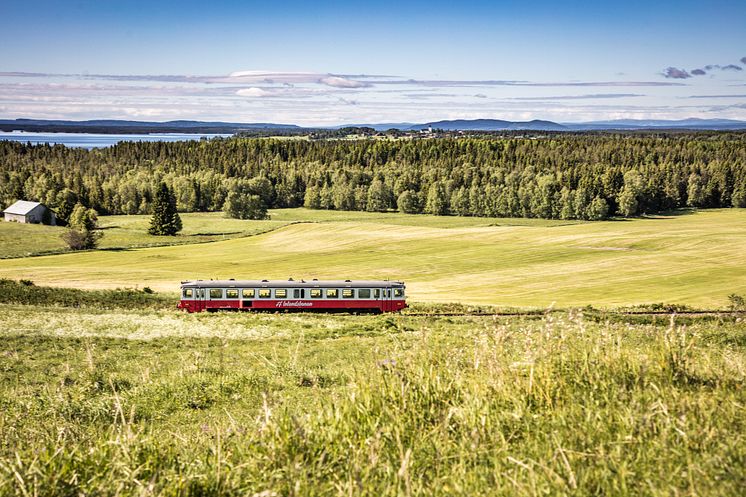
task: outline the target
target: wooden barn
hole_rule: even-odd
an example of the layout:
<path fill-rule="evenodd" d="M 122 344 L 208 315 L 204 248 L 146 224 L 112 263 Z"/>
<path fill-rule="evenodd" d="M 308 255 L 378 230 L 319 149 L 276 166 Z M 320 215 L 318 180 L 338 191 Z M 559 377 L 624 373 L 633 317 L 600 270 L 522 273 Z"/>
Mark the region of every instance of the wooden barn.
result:
<path fill-rule="evenodd" d="M 10 221 L 22 223 L 44 224 L 53 226 L 56 225 L 56 218 L 54 212 L 46 206 L 38 202 L 19 200 L 3 211 L 5 221 Z"/>

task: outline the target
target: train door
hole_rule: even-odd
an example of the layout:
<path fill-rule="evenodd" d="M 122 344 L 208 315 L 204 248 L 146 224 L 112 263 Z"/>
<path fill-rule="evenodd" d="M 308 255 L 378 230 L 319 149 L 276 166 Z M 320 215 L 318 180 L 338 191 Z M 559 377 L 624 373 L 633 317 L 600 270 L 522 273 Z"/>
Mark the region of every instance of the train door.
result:
<path fill-rule="evenodd" d="M 206 301 L 205 303 L 206 295 L 206 290 L 203 288 L 196 288 L 195 291 L 195 306 L 197 311 L 201 311 L 205 310 L 206 306 Z"/>
<path fill-rule="evenodd" d="M 381 288 L 382 298 L 382 308 L 383 312 L 387 312 L 391 311 L 391 290 L 388 288 Z"/>

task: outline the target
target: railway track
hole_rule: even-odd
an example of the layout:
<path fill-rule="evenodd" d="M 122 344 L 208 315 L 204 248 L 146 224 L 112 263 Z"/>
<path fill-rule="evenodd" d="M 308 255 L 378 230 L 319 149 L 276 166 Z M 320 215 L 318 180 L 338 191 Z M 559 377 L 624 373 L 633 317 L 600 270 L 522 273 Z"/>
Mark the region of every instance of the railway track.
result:
<path fill-rule="evenodd" d="M 676 315 L 697 317 L 716 316 L 742 316 L 746 317 L 746 311 L 714 310 L 699 310 L 667 311 L 663 310 L 659 311 L 615 311 L 594 310 L 590 311 L 584 311 L 584 313 L 594 315 L 621 316 L 665 316 Z M 403 312 L 398 314 L 402 316 L 423 317 L 536 317 L 541 317 L 549 314 L 564 313 L 568 310 L 551 310 L 553 311 L 533 312 L 507 311 L 485 312 Z"/>

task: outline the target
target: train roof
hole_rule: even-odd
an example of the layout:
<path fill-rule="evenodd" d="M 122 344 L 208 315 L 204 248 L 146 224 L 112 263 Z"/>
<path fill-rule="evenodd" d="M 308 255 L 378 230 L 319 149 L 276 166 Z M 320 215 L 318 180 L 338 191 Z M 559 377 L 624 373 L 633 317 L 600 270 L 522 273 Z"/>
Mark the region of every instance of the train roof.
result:
<path fill-rule="evenodd" d="M 292 288 L 337 287 L 389 288 L 404 287 L 404 283 L 400 281 L 372 280 L 193 280 L 180 283 L 182 287 L 218 288 L 245 287 Z"/>

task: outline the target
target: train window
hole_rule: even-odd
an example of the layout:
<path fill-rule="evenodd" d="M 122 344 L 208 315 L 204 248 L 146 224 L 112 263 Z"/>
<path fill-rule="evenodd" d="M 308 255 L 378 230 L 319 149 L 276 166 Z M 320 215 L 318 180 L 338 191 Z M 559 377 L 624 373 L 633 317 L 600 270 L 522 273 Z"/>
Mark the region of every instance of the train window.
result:
<path fill-rule="evenodd" d="M 338 289 L 328 289 L 327 288 L 326 293 L 327 298 L 338 298 Z"/>
<path fill-rule="evenodd" d="M 394 297 L 403 297 L 404 295 L 404 290 L 401 288 L 397 288 L 395 289 L 394 290 Z"/>
<path fill-rule="evenodd" d="M 371 290 L 369 289 L 359 289 L 358 292 L 358 298 L 365 299 L 366 299 L 370 298 L 371 294 Z"/>
<path fill-rule="evenodd" d="M 198 298 L 203 299 L 204 299 L 205 295 L 205 290 L 203 289 L 199 289 L 198 291 L 199 293 Z"/>
<path fill-rule="evenodd" d="M 211 288 L 209 291 L 209 295 L 211 299 L 219 299 L 223 298 L 223 289 Z"/>
<path fill-rule="evenodd" d="M 183 292 L 183 297 L 186 298 L 192 298 L 193 294 L 193 290 L 191 289 L 184 289 Z"/>
<path fill-rule="evenodd" d="M 276 289 L 275 292 L 275 297 L 278 298 L 286 298 L 287 296 L 287 290 L 285 289 Z"/>
<path fill-rule="evenodd" d="M 354 298 L 354 290 L 352 289 L 343 289 L 342 292 L 342 297 L 345 298 Z"/>
<path fill-rule="evenodd" d="M 243 289 L 242 292 L 242 297 L 245 298 L 254 298 L 255 296 L 255 290 L 253 289 Z"/>
<path fill-rule="evenodd" d="M 375 289 L 374 292 L 374 297 L 375 299 L 379 299 L 380 297 L 380 289 Z"/>
<path fill-rule="evenodd" d="M 269 289 L 260 289 L 259 292 L 259 298 L 270 298 L 271 296 L 271 290 Z"/>
<path fill-rule="evenodd" d="M 310 298 L 322 298 L 322 290 L 320 289 L 310 289 Z"/>
<path fill-rule="evenodd" d="M 226 292 L 226 298 L 238 298 L 239 292 L 238 294 L 238 289 L 227 289 Z"/>
<path fill-rule="evenodd" d="M 294 289 L 293 294 L 293 298 L 305 298 L 305 293 L 304 289 Z"/>

